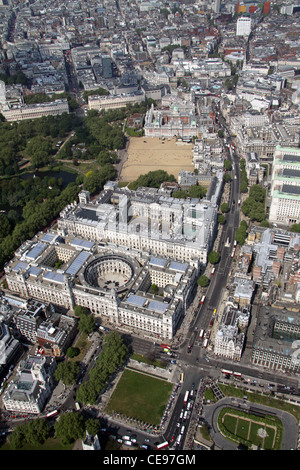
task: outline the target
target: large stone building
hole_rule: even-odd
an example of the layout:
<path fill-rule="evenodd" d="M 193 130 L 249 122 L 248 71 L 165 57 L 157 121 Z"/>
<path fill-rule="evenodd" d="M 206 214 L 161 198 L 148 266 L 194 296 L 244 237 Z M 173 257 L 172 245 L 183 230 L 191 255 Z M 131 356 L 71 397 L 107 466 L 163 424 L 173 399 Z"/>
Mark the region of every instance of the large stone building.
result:
<path fill-rule="evenodd" d="M 50 102 L 34 104 L 28 105 L 23 102 L 21 97 L 16 98 L 12 99 L 7 99 L 6 94 L 6 87 L 4 82 L 0 81 L 0 112 L 4 117 L 8 121 L 19 121 L 27 119 L 33 119 L 40 118 L 44 116 L 54 115 L 60 115 L 64 113 L 69 113 L 69 108 L 67 99 L 61 99 Z"/>
<path fill-rule="evenodd" d="M 26 298 L 34 298 L 46 303 L 60 305 L 72 310 L 77 304 L 86 307 L 97 317 L 113 325 L 138 330 L 148 336 L 172 339 L 191 301 L 193 288 L 201 267 L 205 266 L 215 235 L 217 216 L 217 206 L 210 201 L 180 201 L 161 195 L 159 190 L 141 188 L 137 191 L 114 189 L 105 190 L 95 201 L 89 201 L 89 193 L 80 193 L 80 202 L 69 205 L 62 212 L 58 224 L 58 233 L 41 234 L 22 245 L 5 269 L 8 288 Z M 54 268 L 58 260 L 61 265 L 59 269 Z"/>
<path fill-rule="evenodd" d="M 189 108 L 185 110 L 180 109 L 176 104 L 168 109 L 154 109 L 153 104 L 147 112 L 145 117 L 144 130 L 146 137 L 157 137 L 174 138 L 174 137 L 191 140 L 194 137 L 198 137 L 199 132 L 198 123 L 199 120 L 195 113 L 191 113 Z"/>
<path fill-rule="evenodd" d="M 89 110 L 93 109 L 98 111 L 102 110 L 117 109 L 125 107 L 129 104 L 133 104 L 140 103 L 145 101 L 145 92 L 138 91 L 133 93 L 114 94 L 106 96 L 92 95 L 88 97 L 88 106 Z"/>
<path fill-rule="evenodd" d="M 300 342 L 300 327 L 298 315 L 298 311 L 293 311 L 286 308 L 279 307 L 261 306 L 258 313 L 257 327 L 254 334 L 251 362 L 256 367 L 262 367 L 285 372 L 298 374 L 300 369 L 300 352 L 299 348 Z"/>
<path fill-rule="evenodd" d="M 300 222 L 300 148 L 284 147 L 277 146 L 274 155 L 272 171 L 271 201 L 269 219 L 270 221 L 289 226 L 292 224 Z"/>
<path fill-rule="evenodd" d="M 2 396 L 2 401 L 6 410 L 10 411 L 28 413 L 39 414 L 43 409 L 47 400 L 50 396 L 53 385 L 53 376 L 56 366 L 56 362 L 54 358 L 38 356 L 29 356 L 20 363 L 15 377 L 9 384 L 7 389 Z"/>

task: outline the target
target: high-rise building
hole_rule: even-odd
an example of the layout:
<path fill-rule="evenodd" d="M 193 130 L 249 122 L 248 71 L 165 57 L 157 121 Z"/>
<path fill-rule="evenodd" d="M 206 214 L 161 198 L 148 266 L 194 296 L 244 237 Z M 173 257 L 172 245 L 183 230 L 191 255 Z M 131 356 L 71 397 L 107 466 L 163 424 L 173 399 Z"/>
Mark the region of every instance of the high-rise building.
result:
<path fill-rule="evenodd" d="M 240 17 L 242 18 L 238 18 L 236 28 L 236 35 L 239 36 L 245 36 L 245 37 L 249 36 L 249 35 L 251 31 L 251 18 L 245 17 Z"/>
<path fill-rule="evenodd" d="M 214 0 L 212 7 L 212 8 L 215 13 L 219 13 L 220 12 L 221 0 Z"/>

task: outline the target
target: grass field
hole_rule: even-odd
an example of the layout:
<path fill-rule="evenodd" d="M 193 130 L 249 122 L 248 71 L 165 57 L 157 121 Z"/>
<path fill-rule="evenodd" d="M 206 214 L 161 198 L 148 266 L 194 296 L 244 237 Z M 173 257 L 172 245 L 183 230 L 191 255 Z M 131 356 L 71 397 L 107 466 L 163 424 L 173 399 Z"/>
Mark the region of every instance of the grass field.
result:
<path fill-rule="evenodd" d="M 126 416 L 131 417 L 154 426 L 159 425 L 160 421 L 170 397 L 173 388 L 173 384 L 144 374 L 127 369 L 126 368 L 105 410 L 109 413 L 116 412 Z"/>

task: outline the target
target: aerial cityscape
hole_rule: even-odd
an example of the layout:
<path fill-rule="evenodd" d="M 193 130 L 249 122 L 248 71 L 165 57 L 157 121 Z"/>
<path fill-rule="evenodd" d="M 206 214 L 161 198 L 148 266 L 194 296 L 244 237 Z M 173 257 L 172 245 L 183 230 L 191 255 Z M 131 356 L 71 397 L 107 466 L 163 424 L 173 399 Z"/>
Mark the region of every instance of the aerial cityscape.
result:
<path fill-rule="evenodd" d="M 103 462 L 108 464 L 149 463 L 195 464 L 199 450 L 300 450 L 300 0 L 177 0 L 27 0 L 0 0 L 1 45 L 0 57 L 0 450 L 96 450 L 130 459 Z M 173 455 L 173 461 L 156 462 L 153 454 Z"/>

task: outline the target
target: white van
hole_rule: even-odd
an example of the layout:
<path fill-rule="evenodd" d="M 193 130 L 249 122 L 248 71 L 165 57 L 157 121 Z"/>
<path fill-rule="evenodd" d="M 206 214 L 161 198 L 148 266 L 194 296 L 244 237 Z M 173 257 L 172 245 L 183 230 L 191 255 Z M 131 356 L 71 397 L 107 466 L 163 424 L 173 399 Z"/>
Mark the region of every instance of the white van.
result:
<path fill-rule="evenodd" d="M 181 429 L 180 434 L 183 434 L 185 429 L 185 426 L 182 426 Z"/>

